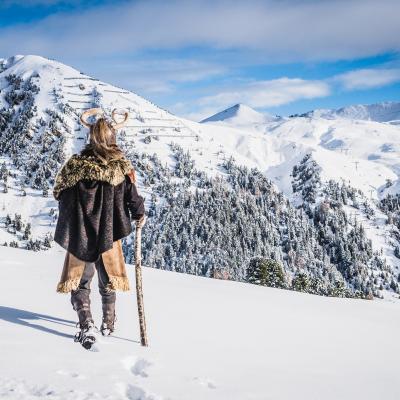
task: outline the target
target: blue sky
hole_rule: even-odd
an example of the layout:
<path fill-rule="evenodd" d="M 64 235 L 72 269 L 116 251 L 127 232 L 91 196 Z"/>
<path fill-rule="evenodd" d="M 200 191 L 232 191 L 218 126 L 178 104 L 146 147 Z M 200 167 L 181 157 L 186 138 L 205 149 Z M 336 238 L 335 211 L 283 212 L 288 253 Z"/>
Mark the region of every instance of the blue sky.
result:
<path fill-rule="evenodd" d="M 335 108 L 351 104 L 387 101 L 399 101 L 400 87 L 400 2 L 396 0 L 251 0 L 244 1 L 229 0 L 144 0 L 140 1 L 74 0 L 69 1 L 49 0 L 0 0 L 0 56 L 5 58 L 17 54 L 36 54 L 56 59 L 98 78 L 134 91 L 176 114 L 198 120 L 239 102 L 268 113 L 285 115 L 304 112 L 316 108 Z"/>

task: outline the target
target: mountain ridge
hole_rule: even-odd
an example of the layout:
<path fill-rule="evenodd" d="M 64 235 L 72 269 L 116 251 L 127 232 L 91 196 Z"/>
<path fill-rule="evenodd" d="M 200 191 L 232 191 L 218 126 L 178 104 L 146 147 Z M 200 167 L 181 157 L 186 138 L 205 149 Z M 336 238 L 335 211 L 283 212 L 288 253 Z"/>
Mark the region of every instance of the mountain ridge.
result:
<path fill-rule="evenodd" d="M 339 108 L 337 109 L 318 109 L 310 111 L 301 115 L 308 117 L 318 117 L 330 119 L 338 118 L 353 119 L 380 122 L 387 122 L 400 120 L 400 102 L 390 101 L 384 101 L 386 102 L 381 102 L 369 104 L 357 104 Z"/>
<path fill-rule="evenodd" d="M 400 120 L 400 102 L 394 101 L 385 101 L 381 102 L 366 104 L 356 104 L 339 108 L 325 109 L 316 109 L 300 114 L 293 114 L 288 117 L 276 116 L 274 117 L 269 114 L 257 111 L 242 103 L 238 103 L 201 120 L 200 123 L 217 122 L 227 122 L 231 124 L 237 124 L 237 126 L 267 123 L 281 119 L 297 117 L 319 118 L 330 119 L 335 119 L 339 118 L 380 122 L 388 122 Z"/>
<path fill-rule="evenodd" d="M 273 120 L 273 118 L 267 114 L 263 114 L 244 104 L 238 103 L 228 108 L 200 121 L 200 123 L 215 122 L 221 122 L 221 121 L 239 125 L 252 124 L 256 124 L 265 123 L 269 121 Z"/>

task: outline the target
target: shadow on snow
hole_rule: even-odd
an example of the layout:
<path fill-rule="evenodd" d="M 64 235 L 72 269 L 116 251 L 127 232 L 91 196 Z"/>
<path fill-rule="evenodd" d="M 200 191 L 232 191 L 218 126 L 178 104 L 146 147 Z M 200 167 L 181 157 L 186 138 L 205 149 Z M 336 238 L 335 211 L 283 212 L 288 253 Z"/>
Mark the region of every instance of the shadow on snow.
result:
<path fill-rule="evenodd" d="M 74 337 L 74 335 L 69 334 L 58 331 L 54 329 L 50 328 L 35 323 L 33 322 L 37 322 L 44 321 L 49 322 L 70 327 L 76 327 L 76 322 L 68 320 L 43 314 L 33 312 L 10 307 L 0 306 L 0 320 L 3 320 L 12 323 L 32 328 L 46 333 L 50 333 L 59 336 L 70 339 Z M 140 343 L 139 341 L 112 335 L 113 338 L 116 339 L 136 343 Z"/>
<path fill-rule="evenodd" d="M 67 338 L 73 338 L 73 335 L 67 334 L 48 327 L 42 326 L 30 321 L 45 321 L 53 323 L 67 326 L 71 327 L 75 326 L 75 322 L 51 316 L 33 312 L 10 307 L 0 306 L 0 319 L 9 322 L 39 330 L 48 333 Z"/>

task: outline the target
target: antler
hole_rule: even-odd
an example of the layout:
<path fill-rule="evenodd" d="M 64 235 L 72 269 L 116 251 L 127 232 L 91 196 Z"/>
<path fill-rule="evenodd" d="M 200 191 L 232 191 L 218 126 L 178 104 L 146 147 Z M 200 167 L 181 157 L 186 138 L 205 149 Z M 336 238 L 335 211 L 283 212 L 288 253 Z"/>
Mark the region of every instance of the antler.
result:
<path fill-rule="evenodd" d="M 80 120 L 83 125 L 88 128 L 90 128 L 92 124 L 91 125 L 88 121 L 87 123 L 87 118 L 94 115 L 103 115 L 104 113 L 102 109 L 100 108 L 91 108 L 82 113 Z"/>
<path fill-rule="evenodd" d="M 120 122 L 117 122 L 115 115 L 118 114 L 117 109 L 114 109 L 112 112 L 112 118 L 115 123 L 114 125 L 113 123 L 113 128 L 116 130 L 122 128 L 125 124 L 128 118 L 129 114 L 126 110 L 124 113 L 124 120 Z"/>

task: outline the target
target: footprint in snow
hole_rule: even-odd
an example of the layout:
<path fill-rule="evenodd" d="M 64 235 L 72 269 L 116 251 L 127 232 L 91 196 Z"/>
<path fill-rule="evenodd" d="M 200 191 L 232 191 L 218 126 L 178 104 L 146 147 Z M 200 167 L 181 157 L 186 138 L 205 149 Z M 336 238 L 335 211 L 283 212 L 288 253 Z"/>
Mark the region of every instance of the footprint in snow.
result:
<path fill-rule="evenodd" d="M 206 387 L 210 389 L 216 389 L 217 387 L 213 381 L 208 378 L 206 378 L 194 377 L 193 380 L 202 386 Z"/>
<path fill-rule="evenodd" d="M 127 387 L 126 391 L 126 395 L 129 400 L 162 400 L 162 397 L 156 396 L 158 395 L 151 394 L 147 392 L 142 388 L 134 385 L 128 384 Z"/>
<path fill-rule="evenodd" d="M 72 372 L 64 370 L 57 370 L 56 373 L 63 376 L 66 376 L 78 379 L 85 379 L 87 378 L 83 375 L 76 372 Z"/>
<path fill-rule="evenodd" d="M 134 357 L 128 357 L 122 361 L 124 365 L 133 375 L 143 377 L 145 378 L 149 376 L 148 375 L 147 369 L 152 365 L 152 363 L 144 358 Z"/>
<path fill-rule="evenodd" d="M 141 387 L 137 385 L 129 384 L 125 385 L 124 383 L 120 382 L 117 385 L 118 392 L 120 392 L 122 396 L 129 400 L 162 400 L 163 398 L 154 394 L 150 393 L 149 393 Z"/>

